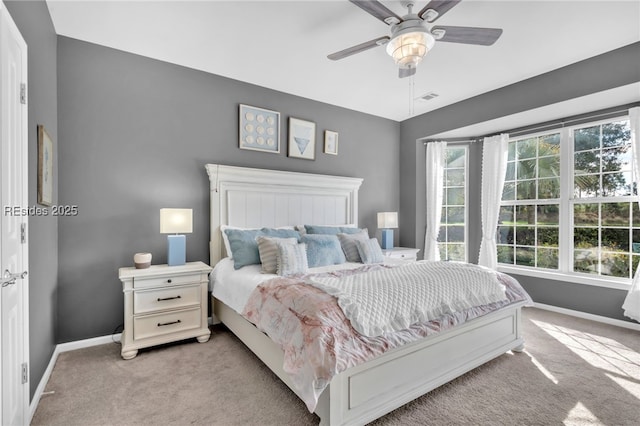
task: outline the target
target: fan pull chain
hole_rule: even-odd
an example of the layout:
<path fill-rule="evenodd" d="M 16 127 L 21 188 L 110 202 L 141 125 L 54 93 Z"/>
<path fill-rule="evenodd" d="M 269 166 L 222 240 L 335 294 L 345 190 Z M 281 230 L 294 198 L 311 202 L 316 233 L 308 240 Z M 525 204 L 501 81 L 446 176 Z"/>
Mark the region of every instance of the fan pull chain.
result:
<path fill-rule="evenodd" d="M 414 75 L 411 75 L 409 79 L 410 93 L 409 112 L 410 118 L 413 117 L 414 113 L 414 101 L 415 103 L 414 94 L 415 84 L 414 79 Z"/>

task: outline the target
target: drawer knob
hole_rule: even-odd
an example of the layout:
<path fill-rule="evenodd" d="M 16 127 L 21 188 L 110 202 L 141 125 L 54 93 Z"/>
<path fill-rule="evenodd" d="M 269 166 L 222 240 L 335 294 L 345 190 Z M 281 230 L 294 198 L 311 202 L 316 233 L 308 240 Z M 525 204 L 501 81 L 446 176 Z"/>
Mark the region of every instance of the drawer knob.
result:
<path fill-rule="evenodd" d="M 158 302 L 163 301 L 165 301 L 177 299 L 181 299 L 181 296 L 180 295 L 176 296 L 163 298 L 157 298 L 157 300 Z"/>
<path fill-rule="evenodd" d="M 169 279 L 168 278 L 167 283 L 172 283 L 172 281 L 173 280 Z"/>
<path fill-rule="evenodd" d="M 181 323 L 181 320 L 177 320 L 175 321 L 164 323 L 158 323 L 157 325 L 158 327 L 167 326 L 175 324 L 177 324 Z"/>

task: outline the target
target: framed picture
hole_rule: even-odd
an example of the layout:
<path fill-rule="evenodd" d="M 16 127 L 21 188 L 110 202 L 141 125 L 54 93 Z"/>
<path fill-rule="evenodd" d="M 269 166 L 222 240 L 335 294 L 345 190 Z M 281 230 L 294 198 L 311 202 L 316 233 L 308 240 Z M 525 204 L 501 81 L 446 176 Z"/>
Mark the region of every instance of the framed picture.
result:
<path fill-rule="evenodd" d="M 45 129 L 43 125 L 38 125 L 38 173 L 37 196 L 37 202 L 42 205 L 51 206 L 53 202 L 53 142 Z"/>
<path fill-rule="evenodd" d="M 324 137 L 324 154 L 338 155 L 338 133 L 330 130 L 325 130 Z"/>
<path fill-rule="evenodd" d="M 251 106 L 240 104 L 239 113 L 239 148 L 243 149 L 274 153 L 280 153 L 280 113 L 278 112 Z"/>
<path fill-rule="evenodd" d="M 311 160 L 315 160 L 315 135 L 316 125 L 312 122 L 290 117 L 289 120 L 289 133 L 288 156 L 291 157 Z"/>

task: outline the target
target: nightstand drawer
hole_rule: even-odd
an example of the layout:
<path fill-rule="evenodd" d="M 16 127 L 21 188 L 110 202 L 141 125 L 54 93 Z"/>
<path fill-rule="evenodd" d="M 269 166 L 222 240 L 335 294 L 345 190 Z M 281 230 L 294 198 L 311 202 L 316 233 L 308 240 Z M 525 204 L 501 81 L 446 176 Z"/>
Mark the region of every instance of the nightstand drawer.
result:
<path fill-rule="evenodd" d="M 414 248 L 399 247 L 395 247 L 391 249 L 383 249 L 383 255 L 390 259 L 406 261 L 417 261 L 417 254 L 420 249 Z"/>
<path fill-rule="evenodd" d="M 387 257 L 396 258 L 400 258 L 409 260 L 409 259 L 413 260 L 417 259 L 416 258 L 415 254 L 411 253 L 401 252 L 393 252 L 389 254 L 388 253 Z"/>
<path fill-rule="evenodd" d="M 172 287 L 154 290 L 138 291 L 134 293 L 134 314 L 138 314 L 163 310 L 179 308 L 194 305 L 200 305 L 200 300 L 201 286 L 199 284 L 192 286 L 176 287 Z"/>
<path fill-rule="evenodd" d="M 166 277 L 136 277 L 133 281 L 133 288 L 147 288 L 171 285 L 179 285 L 191 283 L 199 283 L 201 279 L 201 274 L 188 274 L 184 275 L 174 275 Z"/>
<path fill-rule="evenodd" d="M 133 335 L 134 340 L 168 334 L 201 327 L 201 308 L 196 308 L 160 314 L 155 314 L 137 317 L 133 319 Z"/>

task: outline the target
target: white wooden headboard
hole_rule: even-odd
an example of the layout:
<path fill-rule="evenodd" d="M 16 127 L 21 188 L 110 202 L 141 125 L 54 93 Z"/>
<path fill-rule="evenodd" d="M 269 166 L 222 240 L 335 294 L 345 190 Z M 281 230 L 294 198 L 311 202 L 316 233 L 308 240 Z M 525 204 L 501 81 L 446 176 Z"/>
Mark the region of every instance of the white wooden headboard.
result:
<path fill-rule="evenodd" d="M 363 180 L 358 178 L 343 177 L 230 166 L 207 163 L 206 168 L 210 182 L 210 265 L 215 265 L 225 254 L 220 231 L 220 225 L 227 225 L 250 228 L 263 227 L 275 227 L 310 224 L 323 225 L 357 224 L 358 214 L 358 192 Z"/>

